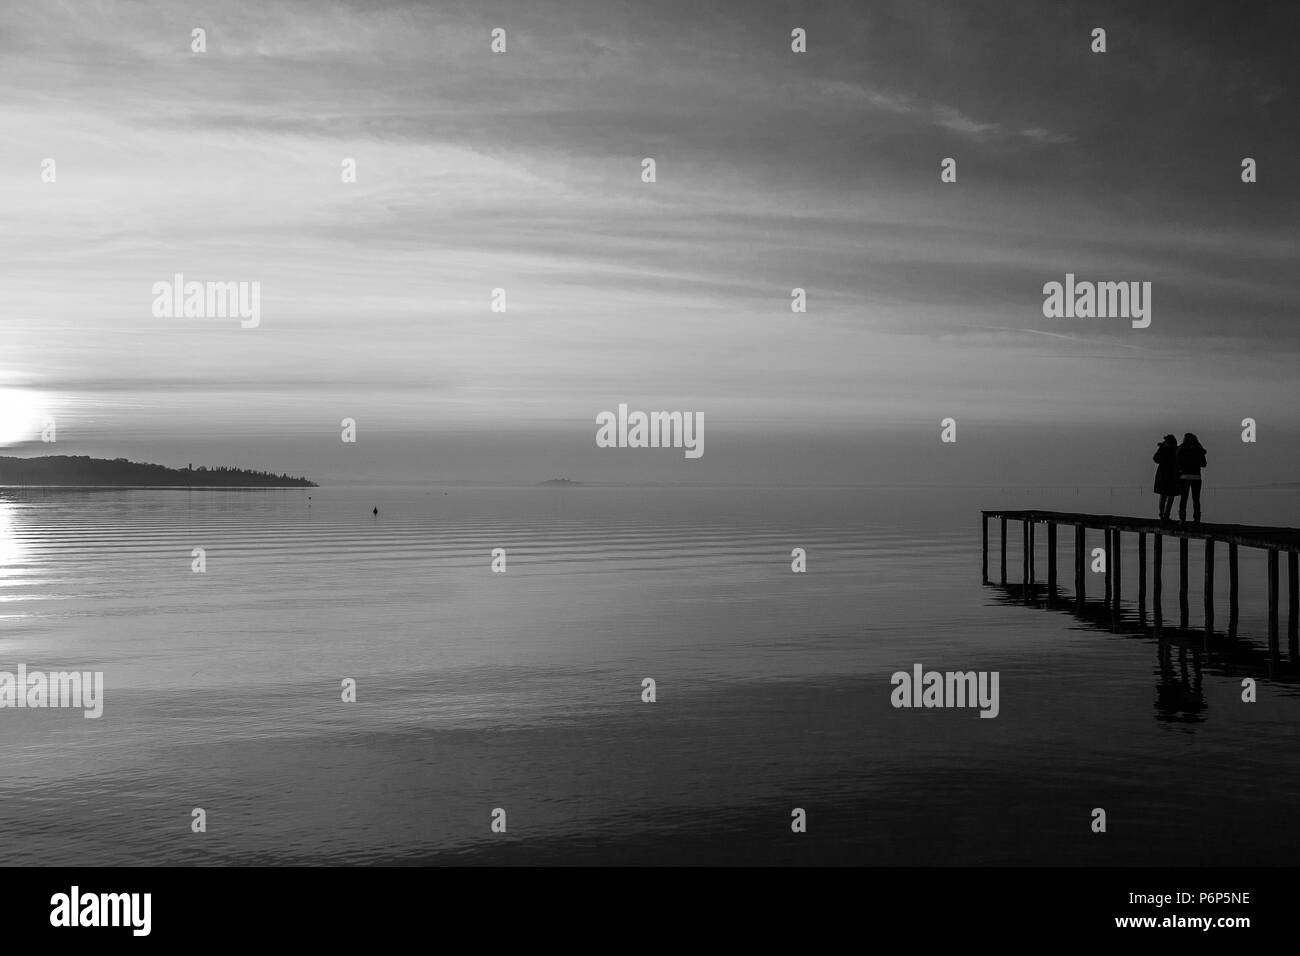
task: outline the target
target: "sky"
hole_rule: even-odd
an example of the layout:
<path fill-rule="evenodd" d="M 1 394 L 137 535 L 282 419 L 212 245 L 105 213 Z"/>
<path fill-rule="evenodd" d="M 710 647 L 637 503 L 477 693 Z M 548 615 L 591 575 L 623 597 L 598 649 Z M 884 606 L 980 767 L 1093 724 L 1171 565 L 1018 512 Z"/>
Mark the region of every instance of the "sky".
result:
<path fill-rule="evenodd" d="M 0 454 L 82 454 L 287 471 L 321 480 L 536 480 L 810 482 L 1149 481 L 1152 445 L 1166 432 L 1197 431 L 1225 482 L 1297 479 L 1299 322 L 1296 19 L 1291 3 L 1125 3 L 753 2 L 538 0 L 451 2 L 15 2 L 0 5 L 0 288 Z M 703 414 L 706 452 L 693 461 L 674 449 L 596 448 L 596 415 L 619 406 Z M 1078 279 L 1151 282 L 1151 327 L 1137 330 L 1125 318 L 1044 318 L 1043 283 Z M 152 286 L 179 273 L 192 280 L 260 282 L 261 324 L 243 329 L 236 318 L 155 317 Z M 940 443 L 943 418 L 957 420 L 956 443 Z M 1258 422 L 1258 442 L 1240 441 L 1244 417 Z M 39 442 L 39 423 L 52 416 L 58 440 Z M 1258 182 L 1241 182 L 1242 158 L 1256 160 Z M 940 182 L 940 162 L 956 159 L 957 182 Z M 357 442 L 340 441 L 342 418 L 357 421 Z M 794 287 L 806 289 L 807 313 L 790 311 Z M 792 29 L 806 30 L 807 53 L 791 52 Z M 489 310 L 494 288 L 506 289 L 506 312 Z M 191 51 L 193 28 L 206 30 L 206 53 Z M 1091 52 L 1095 27 L 1106 29 L 1106 53 Z M 491 52 L 493 29 L 505 29 L 506 53 Z M 643 158 L 655 158 L 656 182 L 642 182 Z M 356 182 L 341 182 L 344 159 L 356 160 Z"/>

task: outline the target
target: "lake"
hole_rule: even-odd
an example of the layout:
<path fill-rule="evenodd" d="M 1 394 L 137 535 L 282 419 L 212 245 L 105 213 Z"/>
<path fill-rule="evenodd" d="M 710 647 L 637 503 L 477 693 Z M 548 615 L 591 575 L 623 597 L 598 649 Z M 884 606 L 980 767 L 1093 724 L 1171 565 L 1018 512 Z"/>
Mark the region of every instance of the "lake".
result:
<path fill-rule="evenodd" d="M 1263 554 L 1242 549 L 1240 640 L 1212 644 L 1106 631 L 1060 611 L 1019 606 L 980 580 L 980 508 L 1037 508 L 1151 515 L 1156 499 L 1142 489 L 565 487 L 424 487 L 263 490 L 0 490 L 0 669 L 103 671 L 104 715 L 90 720 L 74 709 L 0 709 L 0 821 L 9 865 L 208 864 L 1110 864 L 1241 865 L 1293 863 L 1300 841 L 1292 816 L 1300 791 L 1300 688 L 1290 664 L 1272 674 L 1259 661 L 1266 644 Z M 999 716 L 981 720 L 977 710 L 893 708 L 891 674 L 914 668 L 999 672 Z M 1295 492 L 1205 490 L 1206 519 L 1299 525 Z M 1199 548 L 1193 548 L 1192 629 L 1200 626 Z M 1165 578 L 1165 620 L 1176 619 L 1176 581 Z M 1129 550 L 1124 596 L 1135 599 L 1137 562 Z M 1241 702 L 1242 677 L 1258 679 L 1258 702 Z M 1107 833 L 1091 832 L 1093 808 L 1106 809 Z M 1070 586 L 1069 540 L 1061 541 L 1063 585 Z M 792 549 L 805 549 L 807 572 L 792 573 Z M 793 809 L 805 810 L 806 833 L 791 832 Z M 194 809 L 203 808 L 207 832 L 192 832 Z M 1220 574 L 1220 622 L 1226 619 L 1226 573 Z M 1012 576 L 1019 574 L 1018 534 L 1010 545 Z M 496 548 L 505 549 L 505 573 L 491 571 Z M 654 679 L 655 702 L 642 702 L 644 678 Z M 492 831 L 494 810 L 505 810 L 505 832 Z M 193 571 L 194 549 L 204 548 L 205 572 Z"/>

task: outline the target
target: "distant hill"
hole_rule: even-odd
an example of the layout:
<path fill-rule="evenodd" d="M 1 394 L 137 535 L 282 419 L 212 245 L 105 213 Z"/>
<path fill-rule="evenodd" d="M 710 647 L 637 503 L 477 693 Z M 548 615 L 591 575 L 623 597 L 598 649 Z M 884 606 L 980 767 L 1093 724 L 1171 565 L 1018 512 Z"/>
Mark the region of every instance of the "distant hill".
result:
<path fill-rule="evenodd" d="M 173 469 L 161 465 L 130 461 L 124 458 L 110 460 L 79 456 L 49 456 L 22 458 L 0 456 L 0 485 L 71 486 L 196 487 L 316 487 L 315 483 L 304 478 L 227 467 L 187 469 Z"/>
<path fill-rule="evenodd" d="M 579 486 L 583 483 L 564 478 L 550 479 L 537 483 L 541 486 Z"/>

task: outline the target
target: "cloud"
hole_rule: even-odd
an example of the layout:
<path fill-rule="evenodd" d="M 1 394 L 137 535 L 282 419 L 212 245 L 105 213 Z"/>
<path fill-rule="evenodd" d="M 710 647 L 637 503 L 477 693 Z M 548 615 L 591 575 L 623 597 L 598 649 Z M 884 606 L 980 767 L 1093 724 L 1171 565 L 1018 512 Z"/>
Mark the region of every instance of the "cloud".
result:
<path fill-rule="evenodd" d="M 823 96 L 865 106 L 880 111 L 914 118 L 920 123 L 954 132 L 979 140 L 1006 138 L 1017 135 L 1036 144 L 1051 145 L 1073 142 L 1072 136 L 1038 127 L 1010 131 L 1000 122 L 978 120 L 947 104 L 922 100 L 913 96 L 870 89 L 859 84 L 843 81 L 822 82 L 818 89 Z"/>
<path fill-rule="evenodd" d="M 1019 130 L 1017 134 L 1036 143 L 1053 145 L 1070 143 L 1074 141 L 1074 137 L 1068 134 L 1052 132 L 1044 128 L 1034 127 Z"/>
<path fill-rule="evenodd" d="M 100 398 L 108 424 L 127 405 L 177 404 L 209 426 L 234 407 L 254 418 L 262 398 L 297 412 L 336 392 L 362 396 L 371 421 L 395 398 L 420 405 L 412 420 L 570 414 L 606 391 L 708 395 L 717 403 L 813 418 L 898 417 L 933 397 L 1007 416 L 1053 387 L 1059 413 L 1089 421 L 1097 381 L 1106 381 L 1122 406 L 1148 388 L 1204 408 L 1220 397 L 1191 388 L 1231 354 L 1243 381 L 1274 387 L 1297 352 L 1294 191 L 1277 162 L 1288 127 L 1274 121 L 1281 73 L 1260 74 L 1249 56 L 1140 31 L 1153 58 L 1077 59 L 1067 16 L 1009 18 L 955 3 L 829 4 L 809 13 L 810 54 L 792 55 L 775 5 L 599 2 L 465 4 L 256 2 L 224 4 L 208 22 L 209 54 L 188 53 L 191 12 L 164 3 L 0 5 L 0 80 L 13 92 L 0 107 L 9 147 L 0 158 L 6 310 L 0 321 L 0 381 Z M 1042 283 L 1069 272 L 1100 279 L 1152 279 L 1154 326 L 1138 335 L 1068 325 L 980 334 L 970 330 L 1040 325 Z M 151 318 L 148 288 L 178 270 L 196 278 L 262 281 L 264 326 L 255 332 Z M 1226 144 L 1244 142 L 1263 159 L 1261 183 L 1240 185 Z M 1023 346 L 1071 369 L 1034 368 L 1031 388 L 1007 352 Z M 510 27 L 510 54 L 489 54 L 487 10 Z M 1150 358 L 1142 377 L 1107 370 L 1118 354 Z M 59 184 L 41 185 L 35 165 L 43 155 L 59 158 Z M 959 157 L 960 182 L 940 184 L 939 158 Z M 508 288 L 509 314 L 487 312 L 488 290 Z M 641 157 L 659 159 L 659 182 L 639 181 Z M 342 157 L 358 159 L 358 183 L 339 184 Z M 809 313 L 789 312 L 792 287 L 808 289 Z M 1233 78 L 1230 91 L 1214 86 L 1220 66 Z"/>

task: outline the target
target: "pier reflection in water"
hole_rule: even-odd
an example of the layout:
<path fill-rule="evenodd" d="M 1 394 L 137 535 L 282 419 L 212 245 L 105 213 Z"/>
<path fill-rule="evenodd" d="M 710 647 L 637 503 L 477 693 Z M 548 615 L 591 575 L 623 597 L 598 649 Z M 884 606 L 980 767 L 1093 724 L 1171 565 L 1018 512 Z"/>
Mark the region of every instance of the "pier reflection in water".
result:
<path fill-rule="evenodd" d="M 1206 721 L 1208 705 L 1201 688 L 1204 670 L 1243 680 L 1243 693 L 1249 693 L 1246 680 L 1266 680 L 1300 694 L 1300 646 L 1297 641 L 1297 619 L 1300 614 L 1297 575 L 1298 529 L 1243 525 L 1169 524 L 1122 516 L 1029 511 L 983 511 L 982 583 L 989 585 L 989 519 L 998 519 L 1000 530 L 999 587 L 1007 603 L 1031 605 L 1073 615 L 1095 628 L 1156 642 L 1157 650 L 1155 714 L 1158 721 L 1191 724 Z M 1267 631 L 1256 635 L 1240 634 L 1240 547 L 1260 549 L 1265 556 Z M 1167 536 L 1178 539 L 1178 613 L 1176 623 L 1164 617 L 1164 540 Z M 1216 545 L 1226 545 L 1229 613 L 1225 630 L 1216 627 Z M 1066 524 L 1073 532 L 1073 589 L 1067 593 L 1060 587 L 1058 569 L 1058 528 Z M 1190 609 L 1191 541 L 1200 541 L 1203 615 L 1198 627 L 1193 625 Z M 1007 581 L 1008 521 L 1021 523 L 1021 580 L 1018 584 Z M 1280 569 L 1283 552 L 1288 572 L 1287 650 L 1284 657 L 1279 641 Z M 1135 539 L 1137 597 L 1134 605 L 1125 605 L 1126 542 Z M 1100 583 L 1101 600 L 1088 600 L 1090 576 Z M 1046 580 L 1039 580 L 1039 555 L 1045 549 Z M 1037 534 L 1038 525 L 1045 525 L 1046 535 Z M 1256 642 L 1265 637 L 1266 648 Z"/>

